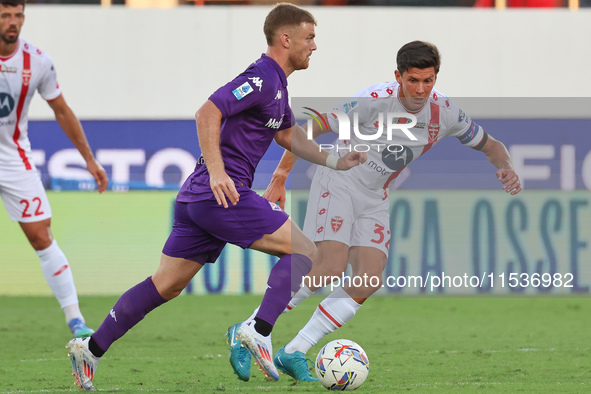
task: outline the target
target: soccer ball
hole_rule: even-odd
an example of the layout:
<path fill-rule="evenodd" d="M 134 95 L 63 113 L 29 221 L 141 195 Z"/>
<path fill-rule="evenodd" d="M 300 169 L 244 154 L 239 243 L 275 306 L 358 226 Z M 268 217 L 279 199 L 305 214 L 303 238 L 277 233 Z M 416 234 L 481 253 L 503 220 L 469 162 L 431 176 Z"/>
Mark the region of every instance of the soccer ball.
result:
<path fill-rule="evenodd" d="M 354 390 L 361 386 L 367 378 L 369 370 L 369 360 L 364 350 L 358 344 L 353 341 L 345 339 L 338 339 L 330 342 L 323 347 L 317 356 L 315 366 L 316 374 L 321 384 L 326 388 L 332 390 Z"/>

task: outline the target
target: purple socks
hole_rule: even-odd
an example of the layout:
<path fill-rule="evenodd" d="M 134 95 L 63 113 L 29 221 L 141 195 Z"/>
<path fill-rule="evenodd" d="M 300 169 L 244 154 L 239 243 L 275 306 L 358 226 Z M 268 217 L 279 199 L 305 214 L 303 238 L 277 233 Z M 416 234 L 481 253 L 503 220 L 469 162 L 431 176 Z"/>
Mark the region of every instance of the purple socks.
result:
<path fill-rule="evenodd" d="M 113 342 L 120 338 L 130 329 L 145 317 L 146 314 L 167 301 L 158 292 L 150 276 L 146 280 L 138 284 L 130 289 L 121 296 L 98 329 L 91 337 L 101 349 L 106 352 Z"/>
<path fill-rule="evenodd" d="M 287 306 L 293 295 L 299 290 L 303 276 L 309 273 L 312 267 L 312 262 L 307 256 L 300 254 L 283 255 L 272 269 L 267 282 L 267 289 L 256 317 L 274 326 L 277 319 Z"/>

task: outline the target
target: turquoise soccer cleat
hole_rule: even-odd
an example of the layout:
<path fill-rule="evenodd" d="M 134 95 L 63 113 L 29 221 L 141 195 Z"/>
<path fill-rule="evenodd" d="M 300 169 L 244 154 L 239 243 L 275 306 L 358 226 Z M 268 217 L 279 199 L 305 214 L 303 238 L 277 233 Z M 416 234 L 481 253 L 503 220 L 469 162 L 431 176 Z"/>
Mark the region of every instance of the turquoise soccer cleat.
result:
<path fill-rule="evenodd" d="M 239 322 L 229 327 L 226 333 L 227 342 L 230 346 L 229 356 L 229 360 L 235 373 L 241 381 L 247 381 L 250 379 L 251 369 L 251 353 L 244 347 L 240 341 L 236 339 L 236 333 L 242 322 Z"/>
<path fill-rule="evenodd" d="M 308 382 L 316 382 L 319 380 L 311 375 L 309 366 L 304 354 L 299 351 L 292 353 L 286 353 L 285 347 L 282 347 L 276 354 L 274 358 L 274 363 L 279 371 L 292 377 L 297 381 Z"/>

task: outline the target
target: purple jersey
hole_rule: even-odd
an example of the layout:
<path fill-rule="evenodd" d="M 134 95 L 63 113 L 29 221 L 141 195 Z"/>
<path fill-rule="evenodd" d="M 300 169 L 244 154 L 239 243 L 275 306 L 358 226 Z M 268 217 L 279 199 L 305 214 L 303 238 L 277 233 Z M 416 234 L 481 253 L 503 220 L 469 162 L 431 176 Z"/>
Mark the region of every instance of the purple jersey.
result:
<path fill-rule="evenodd" d="M 236 187 L 251 187 L 256 167 L 270 145 L 277 131 L 292 127 L 292 113 L 288 102 L 287 79 L 283 69 L 272 59 L 264 54 L 241 74 L 233 80 L 213 93 L 209 98 L 222 113 L 220 147 L 226 173 L 234 180 Z M 193 173 L 184 183 L 177 197 L 178 202 L 192 202 L 214 198 L 209 183 L 209 176 L 204 160 L 200 157 Z"/>

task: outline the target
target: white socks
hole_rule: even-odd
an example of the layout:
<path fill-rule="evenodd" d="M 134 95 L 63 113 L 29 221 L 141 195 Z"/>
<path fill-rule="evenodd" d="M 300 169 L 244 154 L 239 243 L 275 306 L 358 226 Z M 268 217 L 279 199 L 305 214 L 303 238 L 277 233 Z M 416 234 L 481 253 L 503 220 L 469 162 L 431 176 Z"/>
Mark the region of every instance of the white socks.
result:
<path fill-rule="evenodd" d="M 74 318 L 79 318 L 84 321 L 78 306 L 78 299 L 72 273 L 65 255 L 64 255 L 54 239 L 52 243 L 48 248 L 36 252 L 39 257 L 44 276 L 48 284 L 66 315 L 66 321 L 67 323 Z"/>
<path fill-rule="evenodd" d="M 338 288 L 320 303 L 313 315 L 303 329 L 299 331 L 298 335 L 284 348 L 287 353 L 292 353 L 296 351 L 300 351 L 306 354 L 310 348 L 316 344 L 325 336 L 343 325 L 353 317 L 361 306 L 350 297 L 342 288 Z"/>
<path fill-rule="evenodd" d="M 313 293 L 306 285 L 303 285 L 294 296 L 293 296 L 288 305 L 283 313 L 287 312 L 294 308 L 298 305 L 303 301 L 310 297 Z"/>

